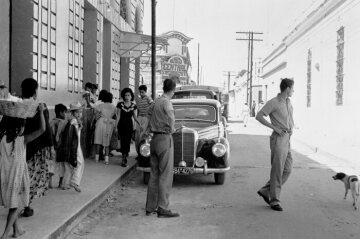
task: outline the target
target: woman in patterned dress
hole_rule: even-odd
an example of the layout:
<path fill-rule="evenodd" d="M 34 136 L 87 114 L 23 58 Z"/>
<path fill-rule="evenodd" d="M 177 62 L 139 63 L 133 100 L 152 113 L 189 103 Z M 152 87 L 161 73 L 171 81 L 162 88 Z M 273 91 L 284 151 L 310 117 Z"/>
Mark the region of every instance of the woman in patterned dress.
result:
<path fill-rule="evenodd" d="M 117 126 L 119 138 L 121 144 L 122 162 L 121 166 L 126 168 L 127 164 L 127 158 L 129 154 L 130 150 L 130 146 L 132 135 L 134 131 L 135 127 L 133 122 L 137 122 L 137 108 L 135 103 L 133 103 L 134 98 L 134 94 L 130 88 L 124 88 L 121 93 L 121 98 L 122 96 L 123 101 L 117 104 L 118 112 L 119 117 Z"/>
<path fill-rule="evenodd" d="M 41 135 L 45 130 L 45 119 L 43 114 L 44 106 L 39 104 L 40 123 L 40 128 L 29 134 L 24 134 L 25 119 L 13 118 L 4 116 L 0 124 L 0 183 L 0 204 L 6 208 L 9 208 L 5 230 L 1 238 L 2 239 L 8 238 L 10 231 L 13 230 L 13 237 L 18 237 L 25 233 L 20 227 L 18 223 L 19 207 L 23 207 L 28 205 L 29 201 L 30 182 L 25 155 L 26 155 L 26 144 L 32 141 Z"/>
<path fill-rule="evenodd" d="M 52 145 L 53 147 L 52 133 L 49 121 L 49 112 L 44 103 L 44 110 L 43 114 L 45 119 L 46 128 L 45 132 L 36 139 L 30 143 L 26 149 L 26 159 L 28 166 L 30 181 L 30 198 L 29 205 L 24 209 L 23 216 L 28 217 L 33 216 L 33 209 L 29 207 L 34 198 L 39 198 L 45 195 L 49 185 L 50 179 L 48 164 L 51 159 L 52 161 L 51 151 Z M 37 99 L 37 95 L 38 85 L 37 81 L 31 78 L 27 78 L 21 83 L 23 101 L 33 101 Z M 40 116 L 39 112 L 32 118 L 28 118 L 26 121 L 24 134 L 29 134 L 33 132 L 37 129 Z"/>
<path fill-rule="evenodd" d="M 112 103 L 112 93 L 107 92 L 103 99 L 103 103 L 95 107 L 96 113 L 99 117 L 96 123 L 94 142 L 96 149 L 95 162 L 98 162 L 101 151 L 103 146 L 105 148 L 105 152 L 104 157 L 105 164 L 109 164 L 109 160 L 110 142 L 113 131 L 115 127 L 116 111 L 116 107 Z"/>

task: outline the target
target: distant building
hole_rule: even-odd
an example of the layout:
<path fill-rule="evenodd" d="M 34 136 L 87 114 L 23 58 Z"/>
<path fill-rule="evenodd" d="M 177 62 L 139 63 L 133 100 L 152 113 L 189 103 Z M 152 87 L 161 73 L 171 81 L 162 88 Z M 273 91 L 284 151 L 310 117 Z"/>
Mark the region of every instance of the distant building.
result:
<path fill-rule="evenodd" d="M 293 77 L 295 82 L 295 92 L 292 100 L 295 111 L 295 122 L 303 134 L 318 147 L 335 148 L 341 146 L 360 146 L 360 115 L 357 111 L 360 101 L 358 96 L 360 91 L 359 74 L 360 50 L 359 44 L 360 40 L 360 5 L 358 0 L 325 0 L 302 20 L 282 41 L 280 45 L 263 59 L 263 72 L 262 77 L 267 87 L 267 99 L 274 97 L 279 91 L 280 79 L 284 77 Z"/>
<path fill-rule="evenodd" d="M 157 83 L 156 88 L 159 95 L 162 91 L 162 83 L 164 79 L 169 78 L 173 78 L 178 79 L 177 82 L 178 85 L 182 85 L 193 84 L 190 78 L 189 73 L 191 70 L 191 62 L 189 53 L 187 45 L 192 38 L 188 37 L 182 33 L 177 31 L 170 31 L 160 35 L 159 37 L 167 40 L 168 44 L 163 47 L 162 50 L 158 51 L 156 57 L 156 81 Z M 151 87 L 151 62 L 150 55 L 148 55 L 141 58 L 141 73 L 143 77 L 143 83 Z"/>

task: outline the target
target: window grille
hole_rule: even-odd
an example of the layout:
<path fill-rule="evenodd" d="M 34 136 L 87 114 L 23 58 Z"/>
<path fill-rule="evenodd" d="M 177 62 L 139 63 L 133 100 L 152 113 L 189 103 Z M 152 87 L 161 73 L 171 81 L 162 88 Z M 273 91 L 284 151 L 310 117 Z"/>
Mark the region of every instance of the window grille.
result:
<path fill-rule="evenodd" d="M 336 70 L 336 105 L 343 105 L 343 83 L 344 75 L 343 71 L 344 57 L 344 27 L 341 27 L 337 32 L 337 51 Z"/>
<path fill-rule="evenodd" d="M 312 53 L 311 49 L 308 50 L 307 59 L 307 107 L 311 107 L 311 88 L 312 74 L 311 70 L 312 62 Z"/>

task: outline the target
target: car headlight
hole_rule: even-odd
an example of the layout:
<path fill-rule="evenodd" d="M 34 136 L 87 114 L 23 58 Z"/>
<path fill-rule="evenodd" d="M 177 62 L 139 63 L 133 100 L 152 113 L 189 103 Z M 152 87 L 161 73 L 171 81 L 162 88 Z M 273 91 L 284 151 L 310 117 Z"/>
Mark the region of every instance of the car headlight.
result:
<path fill-rule="evenodd" d="M 213 155 L 217 156 L 215 157 L 220 157 L 224 156 L 226 152 L 226 148 L 225 145 L 224 145 L 220 143 L 217 143 L 213 145 L 212 150 Z"/>
<path fill-rule="evenodd" d="M 145 143 L 141 145 L 140 148 L 140 154 L 144 157 L 149 157 L 150 155 L 150 145 L 149 143 Z"/>

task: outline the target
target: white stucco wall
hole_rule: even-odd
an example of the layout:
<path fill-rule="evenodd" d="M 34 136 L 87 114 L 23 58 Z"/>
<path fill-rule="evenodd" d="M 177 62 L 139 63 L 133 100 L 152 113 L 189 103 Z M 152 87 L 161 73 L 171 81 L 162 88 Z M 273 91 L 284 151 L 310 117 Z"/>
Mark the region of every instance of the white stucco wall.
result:
<path fill-rule="evenodd" d="M 295 93 L 292 100 L 294 105 L 296 123 L 300 129 L 309 134 L 318 147 L 323 148 L 335 147 L 339 145 L 360 145 L 360 128 L 358 122 L 360 122 L 360 114 L 357 109 L 359 107 L 360 99 L 357 95 L 360 91 L 359 73 L 358 71 L 360 64 L 360 5 L 358 1 L 348 1 L 330 14 L 317 25 L 287 48 L 287 71 L 295 80 Z M 343 106 L 336 106 L 336 51 L 337 31 L 342 25 L 345 29 L 344 78 Z M 307 89 L 307 55 L 308 49 L 312 49 L 312 74 L 311 107 L 307 107 L 306 103 Z M 315 69 L 315 64 L 319 64 L 319 69 Z"/>

